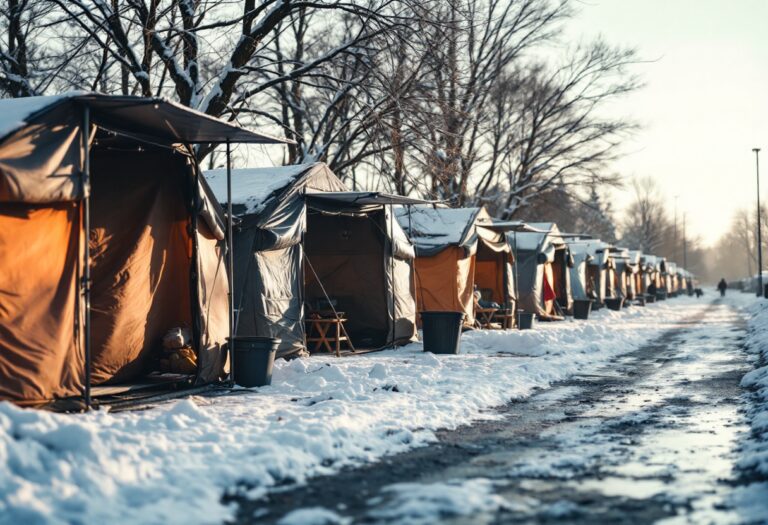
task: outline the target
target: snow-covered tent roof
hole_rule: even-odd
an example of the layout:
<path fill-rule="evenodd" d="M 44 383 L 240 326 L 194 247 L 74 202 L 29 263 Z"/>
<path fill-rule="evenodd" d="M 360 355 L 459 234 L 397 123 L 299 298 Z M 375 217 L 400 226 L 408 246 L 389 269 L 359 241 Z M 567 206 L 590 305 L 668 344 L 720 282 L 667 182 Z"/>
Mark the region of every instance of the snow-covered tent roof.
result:
<path fill-rule="evenodd" d="M 257 214 L 263 209 L 267 199 L 290 185 L 302 175 L 313 169 L 327 169 L 324 164 L 302 164 L 279 167 L 249 168 L 232 170 L 232 205 L 239 207 L 234 212 L 238 214 Z M 217 200 L 222 203 L 227 203 L 227 170 L 223 168 L 204 171 L 204 176 Z M 338 191 L 343 191 L 347 188 L 339 181 Z"/>
<path fill-rule="evenodd" d="M 548 253 L 553 249 L 560 248 L 565 246 L 565 241 L 560 235 L 560 231 L 556 223 L 550 222 L 534 222 L 526 224 L 540 231 L 536 232 L 525 232 L 511 233 L 507 234 L 510 244 L 519 252 L 530 251 Z"/>
<path fill-rule="evenodd" d="M 630 251 L 629 249 L 617 247 L 618 248 L 614 248 L 613 255 L 616 265 L 617 270 L 621 272 L 636 273 L 639 269 L 640 260 L 639 259 L 639 253 L 635 251 Z"/>
<path fill-rule="evenodd" d="M 641 257 L 641 263 L 643 268 L 648 272 L 666 272 L 667 265 L 666 258 L 659 256 L 648 254 L 643 253 Z"/>
<path fill-rule="evenodd" d="M 437 207 L 430 205 L 417 205 L 398 208 L 396 214 L 398 221 L 415 246 L 417 255 L 424 256 L 432 256 L 450 246 L 459 246 L 472 253 L 476 248 L 479 239 L 498 251 L 509 251 L 503 232 L 499 233 L 483 227 L 492 223 L 492 219 L 484 207 L 457 208 Z"/>
<path fill-rule="evenodd" d="M 574 259 L 574 263 L 578 263 L 583 260 L 589 263 L 602 267 L 607 267 L 612 259 L 612 255 L 611 251 L 612 245 L 598 239 L 576 239 L 578 240 L 567 241 L 568 246 Z"/>

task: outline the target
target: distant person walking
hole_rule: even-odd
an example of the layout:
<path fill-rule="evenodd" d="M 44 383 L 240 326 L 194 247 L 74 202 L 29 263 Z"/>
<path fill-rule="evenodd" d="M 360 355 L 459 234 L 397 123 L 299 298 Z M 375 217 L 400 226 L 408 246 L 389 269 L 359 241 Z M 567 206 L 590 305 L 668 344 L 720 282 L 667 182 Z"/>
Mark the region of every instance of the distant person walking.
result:
<path fill-rule="evenodd" d="M 722 279 L 721 279 L 717 286 L 717 287 L 720 292 L 721 297 L 725 296 L 726 290 L 728 287 L 727 283 L 724 278 Z"/>

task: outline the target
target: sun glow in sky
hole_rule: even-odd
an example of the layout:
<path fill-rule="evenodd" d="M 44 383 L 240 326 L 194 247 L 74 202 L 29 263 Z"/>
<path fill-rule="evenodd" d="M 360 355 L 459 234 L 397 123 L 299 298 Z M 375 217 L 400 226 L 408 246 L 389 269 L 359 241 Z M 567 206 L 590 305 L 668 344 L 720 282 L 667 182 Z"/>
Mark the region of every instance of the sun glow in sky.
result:
<path fill-rule="evenodd" d="M 627 155 L 613 167 L 626 177 L 650 175 L 657 179 L 667 195 L 671 212 L 677 194 L 680 222 L 685 211 L 689 234 L 700 235 L 706 244 L 712 244 L 727 230 L 734 210 L 748 206 L 755 207 L 755 161 L 752 147 L 762 147 L 763 197 L 768 196 L 768 0 L 586 0 L 579 3 L 580 13 L 569 25 L 568 32 L 588 38 L 602 35 L 609 43 L 637 47 L 642 59 L 650 61 L 635 67 L 647 85 L 617 105 L 617 110 L 639 121 L 644 127 L 626 147 Z M 620 213 L 631 199 L 630 190 L 617 192 L 616 207 Z"/>

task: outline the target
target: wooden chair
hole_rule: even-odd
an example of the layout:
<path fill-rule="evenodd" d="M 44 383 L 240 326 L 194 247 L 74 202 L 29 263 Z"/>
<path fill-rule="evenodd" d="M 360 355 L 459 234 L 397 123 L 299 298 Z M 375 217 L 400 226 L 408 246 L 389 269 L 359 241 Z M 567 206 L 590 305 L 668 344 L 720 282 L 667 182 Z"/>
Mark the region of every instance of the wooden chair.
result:
<path fill-rule="evenodd" d="M 342 342 L 346 344 L 352 351 L 356 351 L 354 347 L 344 325 L 347 320 L 344 316 L 344 312 L 322 311 L 317 311 L 309 314 L 309 316 L 306 320 L 306 342 L 309 350 L 310 343 L 314 343 L 314 347 L 309 352 L 318 352 L 324 348 L 330 353 L 335 353 L 337 357 L 340 357 L 340 351 Z"/>

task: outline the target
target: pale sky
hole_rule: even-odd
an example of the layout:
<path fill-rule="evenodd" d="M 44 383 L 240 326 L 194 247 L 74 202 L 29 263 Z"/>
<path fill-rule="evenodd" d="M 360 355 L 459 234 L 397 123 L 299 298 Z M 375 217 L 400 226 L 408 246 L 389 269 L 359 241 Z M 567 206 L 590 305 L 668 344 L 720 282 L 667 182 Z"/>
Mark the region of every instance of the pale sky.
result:
<path fill-rule="evenodd" d="M 688 233 L 701 235 L 706 244 L 714 243 L 728 228 L 733 211 L 744 206 L 755 206 L 755 165 L 753 147 L 761 147 L 762 195 L 768 198 L 768 0 L 584 0 L 578 17 L 569 23 L 568 32 L 589 37 L 603 35 L 609 43 L 637 47 L 642 58 L 655 61 L 636 67 L 647 86 L 617 106 L 620 111 L 639 120 L 645 126 L 627 148 L 628 155 L 614 165 L 625 176 L 650 175 L 656 178 L 669 196 L 670 211 L 674 205 L 674 195 L 679 195 L 678 206 L 680 216 L 687 211 Z M 630 200 L 630 193 L 617 194 L 616 203 L 620 209 Z"/>

